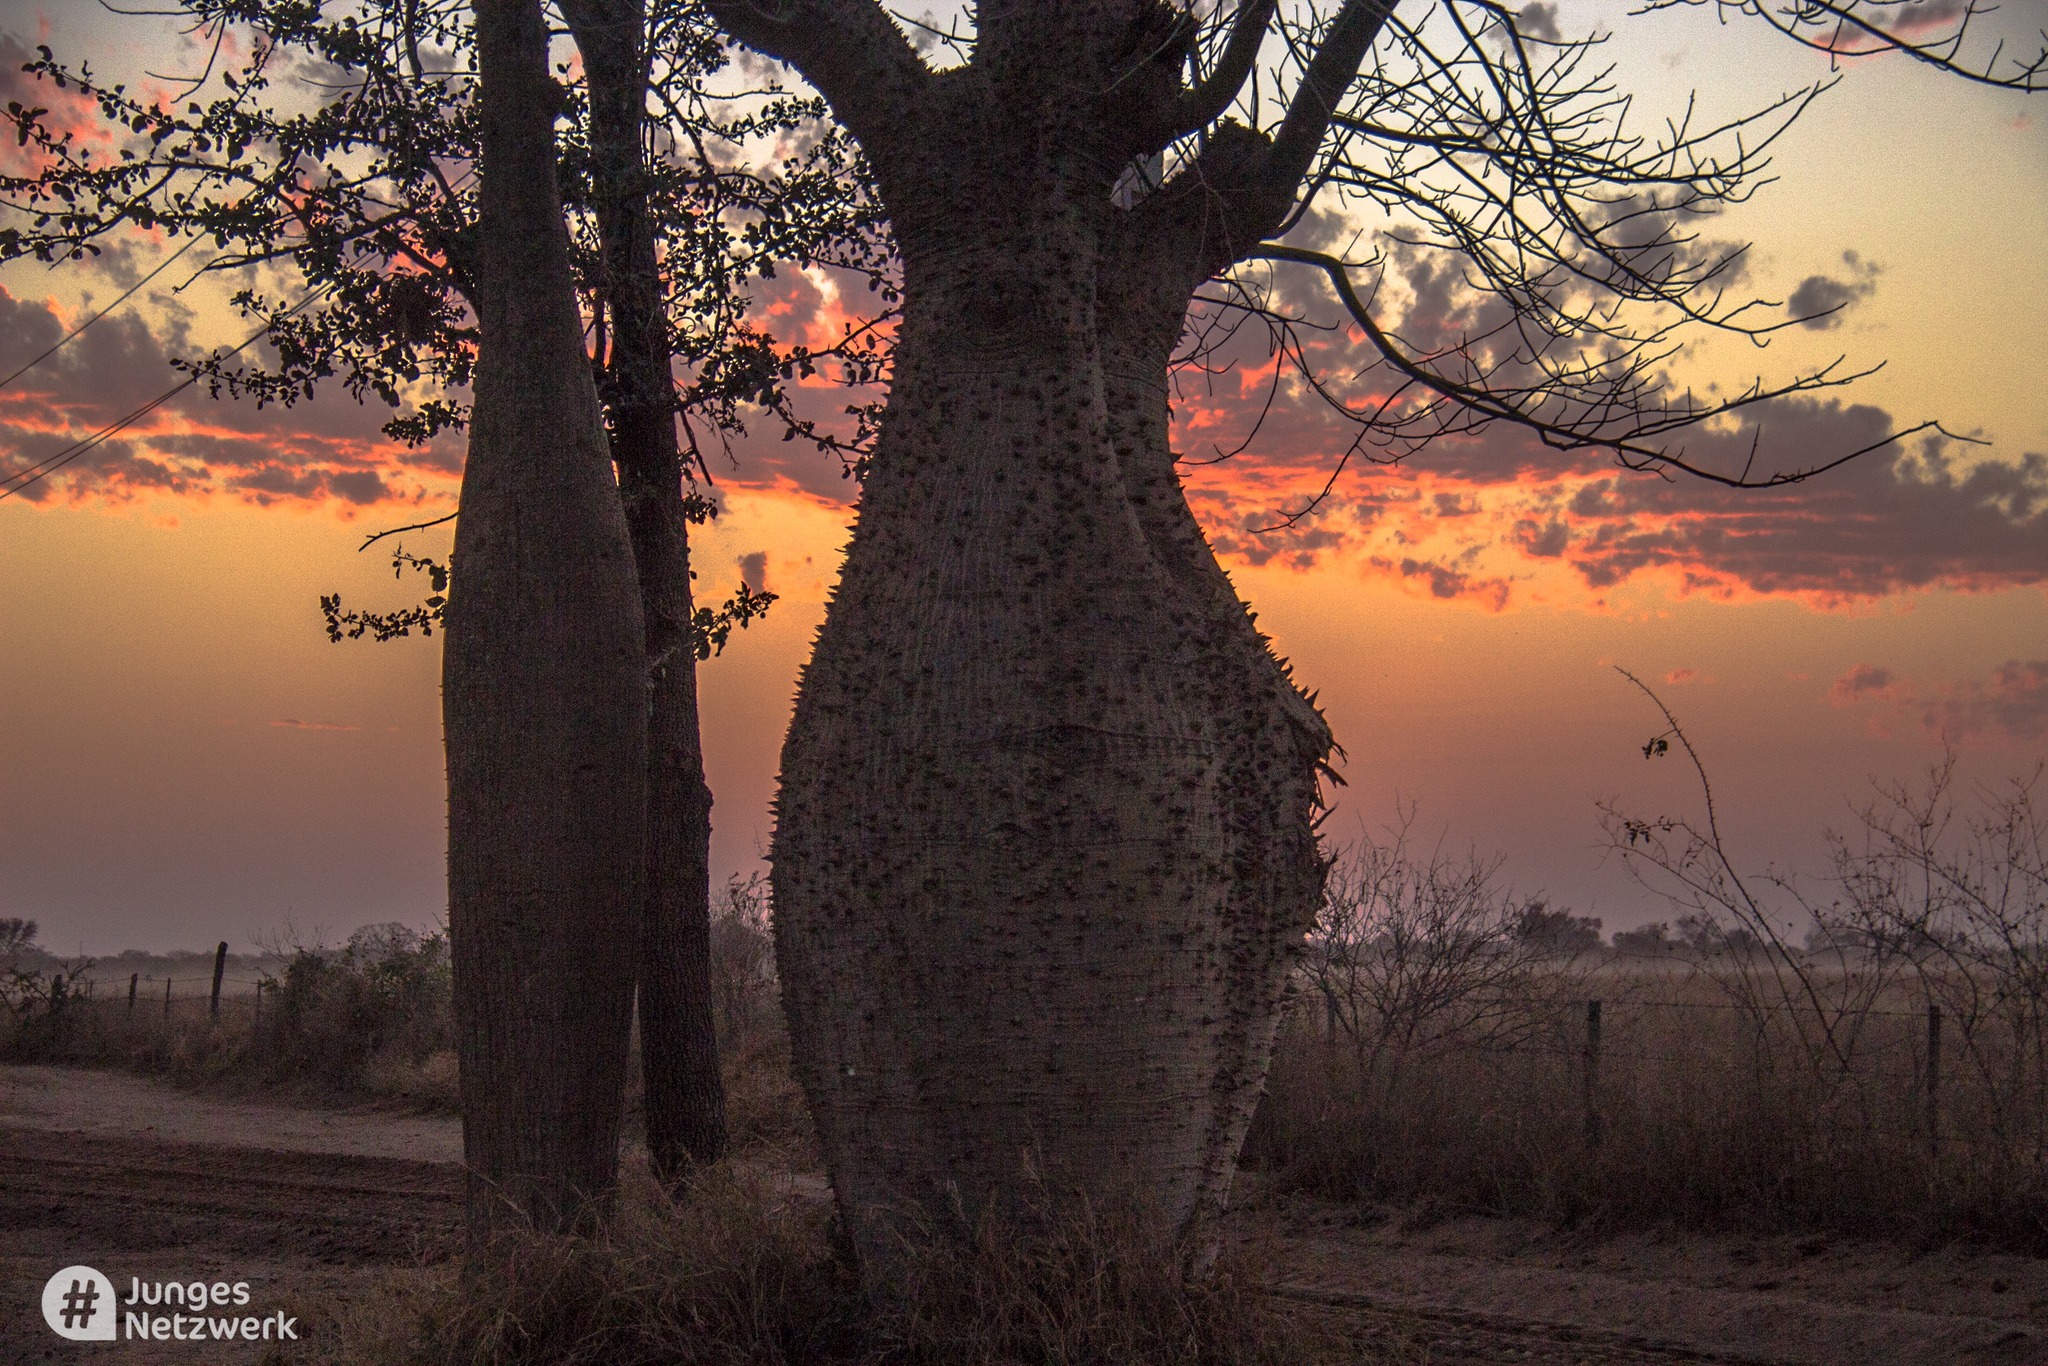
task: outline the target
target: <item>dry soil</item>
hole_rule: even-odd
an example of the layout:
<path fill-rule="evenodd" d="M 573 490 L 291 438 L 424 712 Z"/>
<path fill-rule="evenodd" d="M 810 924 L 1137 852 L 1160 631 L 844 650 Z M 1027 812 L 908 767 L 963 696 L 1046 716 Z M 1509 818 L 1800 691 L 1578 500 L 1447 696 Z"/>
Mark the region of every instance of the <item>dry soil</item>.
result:
<path fill-rule="evenodd" d="M 1783 1363 L 1787 1366 L 2048 1366 L 2048 1262 L 1952 1247 L 1925 1251 L 1839 1240 L 1681 1236 L 1576 1237 L 1513 1221 L 1466 1218 L 1429 1223 L 1343 1206 L 1298 1202 L 1260 1208 L 1248 1221 L 1283 1274 L 1275 1291 L 1293 1311 L 1334 1335 L 1340 1360 L 1564 1366 L 1579 1363 Z M 0 1067 L 0 1362 L 156 1362 L 195 1366 L 263 1360 L 264 1350 L 175 1343 L 70 1344 L 47 1331 L 38 1306 L 44 1280 L 74 1262 L 99 1267 L 124 1294 L 130 1281 L 249 1281 L 254 1313 L 285 1312 L 316 1335 L 335 1307 L 393 1265 L 440 1260 L 455 1245 L 461 1194 L 459 1124 L 452 1118 L 366 1109 L 335 1110 L 218 1098 L 123 1074 L 55 1068 Z M 303 1346 L 274 1360 L 310 1359 Z"/>

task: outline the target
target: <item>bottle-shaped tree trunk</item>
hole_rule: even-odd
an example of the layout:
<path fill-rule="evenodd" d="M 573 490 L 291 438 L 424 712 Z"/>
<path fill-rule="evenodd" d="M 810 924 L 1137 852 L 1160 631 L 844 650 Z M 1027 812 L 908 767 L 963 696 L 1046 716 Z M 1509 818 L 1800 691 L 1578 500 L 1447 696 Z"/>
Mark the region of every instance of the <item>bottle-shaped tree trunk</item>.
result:
<path fill-rule="evenodd" d="M 562 95 L 547 73 L 547 38 L 538 0 L 476 0 L 482 176 L 474 269 L 481 338 L 444 655 L 444 712 L 449 784 L 449 904 L 472 1236 L 504 1223 L 577 1228 L 600 1218 L 615 1183 L 624 1068 L 643 873 L 647 694 L 640 606 L 627 534 L 574 299 L 555 166 L 553 123 Z"/>
<path fill-rule="evenodd" d="M 1181 215 L 1112 195 L 1130 139 L 1103 103 L 1159 95 L 1158 73 L 1144 69 L 1166 10 L 1140 4 L 984 8 L 974 64 L 934 77 L 863 3 L 800 4 L 779 27 L 752 10 L 718 7 L 750 40 L 792 59 L 831 96 L 867 149 L 903 264 L 905 300 L 886 415 L 841 578 L 804 679 L 784 753 L 773 861 L 778 961 L 796 1056 L 847 1227 L 871 1286 L 885 1291 L 908 1239 L 967 1231 L 986 1211 L 1015 1216 L 1026 1199 L 1132 1198 L 1175 1231 L 1198 1225 L 1222 1204 L 1267 1062 L 1288 965 L 1317 907 L 1323 873 L 1311 826 L 1329 733 L 1257 634 L 1182 500 L 1167 442 L 1166 369 L 1191 289 L 1216 268 L 1213 215 Z"/>
<path fill-rule="evenodd" d="M 1175 1232 L 1197 1227 L 1221 1206 L 1266 1068 L 1290 962 L 1319 906 L 1324 871 L 1313 828 L 1331 732 L 1254 627 L 1183 499 L 1168 442 L 1167 369 L 1193 291 L 1282 225 L 1343 91 L 1392 7 L 1392 0 L 1346 0 L 1332 15 L 1272 136 L 1221 118 L 1251 75 L 1275 7 L 1245 0 L 1205 75 L 1190 71 L 1194 18 L 1162 0 L 980 5 L 971 61 L 946 72 L 928 68 L 876 0 L 709 0 L 720 21 L 749 45 L 794 63 L 863 144 L 903 262 L 903 308 L 885 417 L 841 578 L 802 684 L 784 755 L 773 864 L 778 958 L 797 1061 L 843 1214 L 870 1286 L 886 1292 L 905 1241 L 1019 1209 L 1027 1190 L 1132 1197 Z M 1159 187 L 1160 150 L 1200 129 L 1202 143 Z"/>

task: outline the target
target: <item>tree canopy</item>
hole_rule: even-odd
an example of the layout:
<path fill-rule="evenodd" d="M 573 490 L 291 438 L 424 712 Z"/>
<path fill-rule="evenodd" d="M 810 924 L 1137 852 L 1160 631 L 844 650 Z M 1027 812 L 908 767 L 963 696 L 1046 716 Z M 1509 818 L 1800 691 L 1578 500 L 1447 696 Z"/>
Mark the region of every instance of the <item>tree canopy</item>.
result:
<path fill-rule="evenodd" d="M 112 237 L 141 230 L 201 251 L 193 272 L 243 276 L 232 302 L 261 328 L 270 356 L 220 349 L 177 362 L 216 394 L 293 405 L 327 384 L 394 409 L 386 433 L 415 445 L 463 424 L 474 349 L 475 55 L 467 6 L 402 0 L 326 5 L 303 0 L 192 0 L 178 9 L 210 57 L 176 102 L 136 91 L 43 48 L 26 70 L 54 88 L 91 97 L 104 128 L 120 135 L 110 151 L 42 109 L 15 104 L 4 115 L 34 164 L 32 173 L 0 176 L 0 202 L 16 211 L 0 229 L 0 259 L 86 260 Z M 859 382 L 880 366 L 876 329 L 856 330 L 827 350 L 780 342 L 749 314 L 748 284 L 791 266 L 825 263 L 867 276 L 886 310 L 894 279 L 863 194 L 856 151 L 821 116 L 820 102 L 739 73 L 699 7 L 671 2 L 649 19 L 650 202 L 663 234 L 664 313 L 680 375 L 676 407 L 698 474 L 755 413 L 856 460 L 865 428 L 844 437 L 796 414 L 783 386 L 828 365 Z M 590 349 L 606 352 L 586 94 L 579 62 L 563 59 L 562 181 Z"/>

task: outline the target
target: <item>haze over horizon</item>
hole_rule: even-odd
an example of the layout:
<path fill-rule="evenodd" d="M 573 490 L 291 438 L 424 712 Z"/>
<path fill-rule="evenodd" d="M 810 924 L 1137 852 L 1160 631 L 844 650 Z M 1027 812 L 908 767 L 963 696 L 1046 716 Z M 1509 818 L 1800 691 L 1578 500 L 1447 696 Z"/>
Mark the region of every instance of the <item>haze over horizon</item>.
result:
<path fill-rule="evenodd" d="M 1686 378 L 1732 386 L 1840 355 L 1886 368 L 1849 389 L 1771 413 L 1770 437 L 1787 451 L 1836 452 L 1930 417 L 1987 445 L 1915 440 L 1804 484 L 1749 494 L 1640 474 L 1503 433 L 1441 444 L 1397 468 L 1351 462 L 1317 512 L 1287 531 L 1261 532 L 1317 495 L 1351 437 L 1246 337 L 1225 374 L 1187 377 L 1176 399 L 1176 445 L 1194 461 L 1237 446 L 1278 383 L 1278 399 L 1244 454 L 1189 471 L 1190 495 L 1242 593 L 1329 714 L 1347 758 L 1329 833 L 1341 841 L 1417 803 L 1417 834 L 1504 855 L 1503 877 L 1613 928 L 1670 917 L 1599 860 L 1596 797 L 1648 816 L 1697 811 L 1697 786 L 1676 757 L 1646 764 L 1640 746 L 1664 724 L 1612 665 L 1656 686 L 1702 749 L 1743 866 L 1820 869 L 1822 827 L 1844 828 L 1871 781 L 1914 780 L 1953 743 L 1970 782 L 2026 775 L 2048 755 L 2048 260 L 2048 131 L 2023 99 L 1885 59 L 1858 64 L 1775 149 L 1777 181 L 1709 227 L 1714 238 L 1754 240 L 1741 288 L 1831 317 L 1777 335 L 1769 350 L 1715 343 L 1681 358 Z M 444 903 L 437 640 L 329 645 L 316 598 L 389 608 L 418 596 L 362 536 L 452 509 L 463 449 L 459 438 L 408 451 L 378 433 L 386 414 L 331 391 L 291 409 L 210 400 L 193 390 L 0 511 L 0 915 L 37 918 L 53 951 L 186 948 L 292 928 L 332 940 L 377 920 L 430 924 Z M 834 460 L 764 436 L 713 469 L 723 515 L 695 538 L 701 600 L 720 601 L 744 576 L 781 599 L 701 672 L 717 878 L 757 866 L 793 684 L 835 573 L 854 491 Z M 16 469 L 129 411 L 175 382 L 167 362 L 247 335 L 212 284 L 174 295 L 175 269 L 0 392 L 0 469 Z M 1612 21 L 1619 82 L 1653 104 L 1697 86 L 1710 112 L 1733 112 L 1825 74 L 1824 62 L 1757 29 L 1688 11 L 1623 22 Z M 154 267 L 163 250 L 138 235 L 90 267 L 0 266 L 0 375 L 12 373 Z M 76 0 L 0 4 L 0 98 L 51 101 L 18 70 L 39 42 L 108 70 L 169 70 L 163 27 Z M 862 305 L 824 271 L 786 271 L 759 291 L 760 314 L 788 333 L 829 337 Z M 1455 282 L 1398 255 L 1386 280 L 1410 327 L 1450 318 Z M 1729 424 L 1695 442 L 1703 455 L 1739 455 L 1752 432 Z M 1330 320 L 1309 279 L 1287 278 L 1285 299 Z M 822 381 L 806 391 L 819 416 L 836 414 L 848 395 Z M 445 552 L 444 529 L 404 536 L 407 550 Z M 1341 363 L 1341 331 L 1313 343 Z"/>

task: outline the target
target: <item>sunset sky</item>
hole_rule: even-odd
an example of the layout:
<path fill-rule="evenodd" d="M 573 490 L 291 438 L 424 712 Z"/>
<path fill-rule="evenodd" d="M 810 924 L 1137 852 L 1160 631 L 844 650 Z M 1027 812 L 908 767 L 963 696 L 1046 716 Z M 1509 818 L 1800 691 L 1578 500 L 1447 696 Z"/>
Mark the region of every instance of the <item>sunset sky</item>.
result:
<path fill-rule="evenodd" d="M 1688 378 L 1734 386 L 1834 359 L 1883 370 L 1828 399 L 1771 415 L 1772 448 L 1819 457 L 1931 418 L 1985 445 L 1914 441 L 1802 485 L 1749 494 L 1620 471 L 1598 456 L 1556 454 L 1506 432 L 1440 445 L 1396 468 L 1351 465 L 1317 514 L 1289 532 L 1256 532 L 1320 490 L 1349 435 L 1290 385 L 1244 455 L 1189 471 L 1190 491 L 1242 593 L 1329 714 L 1346 755 L 1335 839 L 1381 828 L 1410 802 L 1423 839 L 1504 856 L 1503 878 L 1615 927 L 1669 916 L 1602 859 L 1596 799 L 1648 816 L 1697 812 L 1697 787 L 1674 759 L 1645 763 L 1640 746 L 1663 724 L 1613 665 L 1656 686 L 1708 759 L 1732 847 L 1745 868 L 1822 870 L 1822 830 L 1845 827 L 1873 781 L 1911 780 L 1953 744 L 1971 783 L 2027 775 L 2048 753 L 2048 97 L 1987 90 L 1889 58 L 1859 63 L 1776 147 L 1775 182 L 1709 225 L 1712 238 L 1755 242 L 1741 287 L 1763 298 L 1845 301 L 1826 325 L 1788 329 L 1766 349 L 1718 343 L 1686 358 Z M 189 392 L 46 482 L 0 503 L 0 915 L 33 917 L 56 952 L 186 947 L 292 931 L 332 941 L 370 921 L 434 922 L 444 905 L 437 641 L 329 644 L 320 625 L 319 594 L 387 608 L 417 597 L 364 535 L 452 509 L 461 442 L 408 452 L 378 434 L 386 414 L 329 393 L 309 406 L 262 410 Z M 854 491 L 834 460 L 765 438 L 714 469 L 723 515 L 696 539 L 702 595 L 723 599 L 748 566 L 781 600 L 701 674 L 718 877 L 756 867 L 794 682 L 836 571 Z M 54 356 L 0 388 L 0 472 L 31 463 L 154 397 L 176 380 L 166 358 L 241 342 L 247 326 L 176 266 Z M 1707 114 L 1730 114 L 1827 75 L 1825 61 L 1752 24 L 1693 9 L 1630 20 L 1620 4 L 1559 5 L 1566 29 L 1611 24 L 1616 80 L 1654 121 L 1697 88 Z M 109 72 L 166 73 L 197 60 L 161 22 L 112 15 L 90 0 L 0 0 L 0 98 L 53 104 L 18 71 L 38 42 Z M 150 270 L 162 248 L 138 237 L 93 267 L 0 266 L 0 376 L 13 372 Z M 1177 446 L 1195 458 L 1235 446 L 1262 401 L 1271 366 L 1258 347 L 1212 386 L 1188 381 L 1176 403 Z M 759 305 L 783 329 L 829 329 L 844 312 L 828 275 L 785 273 Z M 1398 259 L 1385 287 L 1390 305 L 1419 315 L 1432 297 L 1427 267 Z M 1283 277 L 1287 298 L 1335 320 L 1310 277 Z M 1708 455 L 1746 449 L 1751 432 L 1726 429 L 1694 441 Z M 2047 14 L 2039 0 L 2008 0 L 2022 35 Z M 404 537 L 408 550 L 444 552 L 446 529 Z M 818 389 L 819 412 L 844 404 L 844 391 Z"/>

